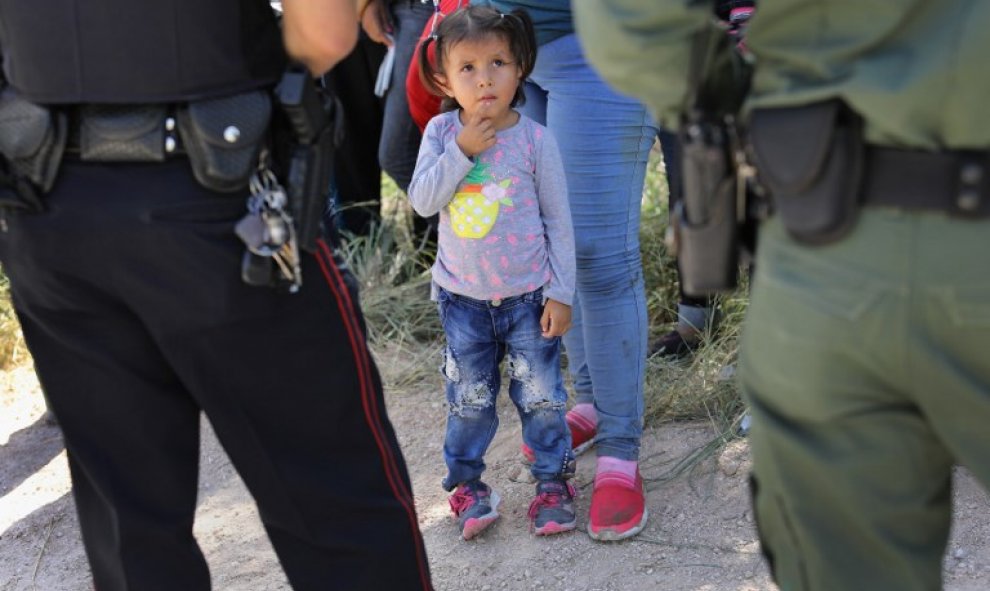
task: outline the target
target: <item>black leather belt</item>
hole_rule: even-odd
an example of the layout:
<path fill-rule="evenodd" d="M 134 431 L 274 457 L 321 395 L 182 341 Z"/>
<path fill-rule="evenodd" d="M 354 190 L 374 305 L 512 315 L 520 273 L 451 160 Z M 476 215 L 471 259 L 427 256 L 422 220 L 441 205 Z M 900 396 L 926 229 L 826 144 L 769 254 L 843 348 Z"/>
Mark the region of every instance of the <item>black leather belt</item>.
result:
<path fill-rule="evenodd" d="M 990 216 L 990 151 L 929 152 L 916 150 L 903 150 L 873 146 L 867 146 L 865 176 L 862 201 L 867 206 L 889 206 L 912 210 L 942 211 L 954 216 L 980 218 Z"/>

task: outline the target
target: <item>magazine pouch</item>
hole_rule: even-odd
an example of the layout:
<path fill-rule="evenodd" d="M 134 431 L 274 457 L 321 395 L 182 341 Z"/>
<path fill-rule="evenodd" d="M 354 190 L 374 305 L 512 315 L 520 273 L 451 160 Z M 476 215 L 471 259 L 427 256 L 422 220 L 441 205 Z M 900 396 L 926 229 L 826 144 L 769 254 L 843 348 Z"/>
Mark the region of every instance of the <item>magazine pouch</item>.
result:
<path fill-rule="evenodd" d="M 250 178 L 257 168 L 259 153 L 264 143 L 271 119 L 272 104 L 269 92 L 258 90 L 221 98 L 192 102 L 179 108 L 177 115 L 180 134 L 196 179 L 204 187 L 221 192 L 233 192 L 242 190 L 247 187 Z"/>
<path fill-rule="evenodd" d="M 770 192 L 775 212 L 780 215 L 784 227 L 795 240 L 808 245 L 823 245 L 838 241 L 850 231 L 856 221 L 863 174 L 864 148 L 862 119 L 838 99 L 797 107 L 757 109 L 753 111 L 749 133 L 752 151 L 761 182 Z"/>
<path fill-rule="evenodd" d="M 160 162 L 165 160 L 166 154 L 165 144 L 166 140 L 165 122 L 167 114 L 165 105 L 158 104 L 136 105 L 111 105 L 98 104 L 82 106 L 79 111 L 79 147 L 81 160 L 97 162 Z"/>

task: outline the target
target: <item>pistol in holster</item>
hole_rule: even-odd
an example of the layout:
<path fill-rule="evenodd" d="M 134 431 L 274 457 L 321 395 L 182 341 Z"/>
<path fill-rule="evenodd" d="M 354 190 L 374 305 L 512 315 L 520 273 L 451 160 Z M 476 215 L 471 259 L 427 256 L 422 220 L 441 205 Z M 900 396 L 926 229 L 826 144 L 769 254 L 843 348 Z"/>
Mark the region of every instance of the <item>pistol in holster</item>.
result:
<path fill-rule="evenodd" d="M 343 113 L 338 101 L 317 87 L 313 77 L 302 67 L 293 67 L 286 72 L 275 90 L 275 101 L 279 111 L 284 117 L 289 137 L 283 148 L 284 153 L 282 158 L 289 203 L 295 224 L 300 249 L 315 253 L 317 240 L 321 234 L 321 222 L 333 176 L 333 162 L 335 150 L 340 143 L 343 130 Z"/>
<path fill-rule="evenodd" d="M 252 200 L 279 195 L 277 201 L 286 205 L 267 203 L 264 212 L 255 211 L 260 201 L 252 207 L 249 199 L 249 214 L 238 225 L 236 230 L 248 246 L 242 263 L 242 279 L 250 285 L 283 288 L 290 292 L 298 291 L 302 284 L 299 251 L 304 250 L 312 253 L 316 251 L 318 239 L 324 234 L 321 224 L 332 182 L 334 151 L 340 143 L 342 130 L 342 110 L 337 100 L 318 86 L 305 67 L 294 65 L 287 70 L 274 90 L 275 119 L 272 131 L 271 172 L 280 179 L 270 186 L 252 189 Z M 275 234 L 282 236 L 281 240 L 271 240 Z M 285 228 L 285 224 L 291 224 L 292 229 Z"/>
<path fill-rule="evenodd" d="M 672 210 L 668 246 L 678 257 L 682 292 L 690 296 L 708 296 L 736 288 L 741 254 L 752 245 L 754 219 L 759 209 L 737 118 L 749 86 L 750 66 L 738 52 L 735 43 L 723 25 L 700 34 L 695 38 L 687 112 L 681 119 L 680 132 L 684 199 Z"/>

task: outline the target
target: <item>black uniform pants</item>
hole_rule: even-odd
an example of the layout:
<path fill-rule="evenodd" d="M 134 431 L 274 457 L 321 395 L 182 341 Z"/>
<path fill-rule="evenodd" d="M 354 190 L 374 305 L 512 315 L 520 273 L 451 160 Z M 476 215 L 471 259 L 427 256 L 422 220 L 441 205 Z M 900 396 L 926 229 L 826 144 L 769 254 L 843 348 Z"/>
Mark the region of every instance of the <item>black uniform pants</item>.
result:
<path fill-rule="evenodd" d="M 264 526 L 295 590 L 429 590 L 426 559 L 404 462 L 385 412 L 378 374 L 368 353 L 352 280 L 334 261 L 324 244 L 316 257 L 304 256 L 302 292 L 290 295 L 244 285 L 238 275 L 243 247 L 231 228 L 245 210 L 244 196 L 218 195 L 195 185 L 184 159 L 161 164 L 99 165 L 67 162 L 42 214 L 9 216 L 7 232 L 0 234 L 0 257 L 10 278 L 14 300 L 39 374 L 64 433 L 83 537 L 98 591 L 209 590 L 208 568 L 191 531 L 197 496 L 200 414 L 203 410 L 257 502 Z"/>

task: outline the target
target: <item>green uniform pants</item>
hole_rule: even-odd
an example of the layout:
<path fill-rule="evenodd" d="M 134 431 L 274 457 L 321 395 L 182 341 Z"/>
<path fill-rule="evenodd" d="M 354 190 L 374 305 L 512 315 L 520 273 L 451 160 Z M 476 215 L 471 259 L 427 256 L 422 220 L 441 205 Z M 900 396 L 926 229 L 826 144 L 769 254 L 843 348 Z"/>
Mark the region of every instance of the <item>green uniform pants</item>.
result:
<path fill-rule="evenodd" d="M 763 546 L 782 591 L 928 591 L 941 589 L 941 569 L 951 518 L 951 471 L 955 462 L 969 467 L 985 487 L 990 487 L 990 220 L 961 220 L 934 213 L 916 214 L 881 208 L 867 208 L 849 237 L 824 247 L 804 247 L 788 237 L 777 218 L 762 225 L 750 307 L 741 345 L 740 379 L 754 418 L 751 435 L 755 513 Z"/>

